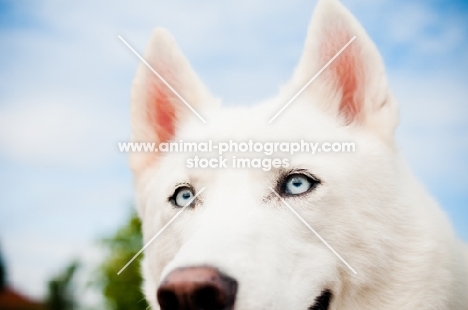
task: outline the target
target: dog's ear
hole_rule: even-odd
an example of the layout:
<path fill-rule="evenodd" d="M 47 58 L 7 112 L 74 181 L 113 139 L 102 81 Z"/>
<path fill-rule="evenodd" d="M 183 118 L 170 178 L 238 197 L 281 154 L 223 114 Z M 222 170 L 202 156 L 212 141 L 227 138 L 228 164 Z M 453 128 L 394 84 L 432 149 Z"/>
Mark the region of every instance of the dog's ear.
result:
<path fill-rule="evenodd" d="M 156 143 L 167 142 L 174 138 L 178 127 L 189 118 L 198 118 L 160 78 L 143 63 L 141 63 L 134 79 L 131 97 L 131 111 L 132 141 Z M 182 54 L 171 35 L 164 28 L 156 28 L 153 32 L 144 57 L 147 62 L 186 102 L 198 112 L 204 108 L 213 105 L 217 102 L 208 92 L 191 67 L 189 63 Z M 157 158 L 157 153 L 130 153 L 130 165 L 133 171 L 137 175 L 153 161 Z"/>
<path fill-rule="evenodd" d="M 310 25 L 303 54 L 292 80 L 285 88 L 286 93 L 293 94 L 301 88 L 355 36 L 355 40 L 312 82 L 304 92 L 304 96 L 315 96 L 320 107 L 338 117 L 346 125 L 364 126 L 384 137 L 390 139 L 398 122 L 398 113 L 396 104 L 389 90 L 382 59 L 376 47 L 354 16 L 336 0 L 319 0 Z"/>

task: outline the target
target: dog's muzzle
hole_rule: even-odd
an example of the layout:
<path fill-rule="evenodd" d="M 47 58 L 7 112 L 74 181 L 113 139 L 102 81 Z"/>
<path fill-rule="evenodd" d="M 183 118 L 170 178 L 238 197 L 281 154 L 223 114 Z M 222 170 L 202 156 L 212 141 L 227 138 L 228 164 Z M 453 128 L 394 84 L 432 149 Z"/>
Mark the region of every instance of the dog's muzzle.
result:
<path fill-rule="evenodd" d="M 219 272 L 217 269 L 209 267 L 190 267 L 177 269 L 170 273 L 161 284 L 157 292 L 157 299 L 162 310 L 232 310 L 234 306 L 237 290 L 237 281 Z"/>

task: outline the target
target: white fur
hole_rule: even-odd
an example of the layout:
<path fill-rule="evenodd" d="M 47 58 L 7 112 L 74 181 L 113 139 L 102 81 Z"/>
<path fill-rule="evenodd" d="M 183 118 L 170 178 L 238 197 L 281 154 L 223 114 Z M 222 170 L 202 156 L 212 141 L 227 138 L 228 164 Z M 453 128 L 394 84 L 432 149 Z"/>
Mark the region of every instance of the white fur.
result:
<path fill-rule="evenodd" d="M 152 124 L 148 114 L 154 104 L 173 105 L 175 116 L 175 141 L 227 141 L 231 140 L 280 141 L 354 141 L 358 147 L 355 153 L 298 154 L 288 157 L 292 167 L 306 168 L 323 182 L 315 191 L 302 198 L 288 199 L 289 204 L 358 272 L 355 276 L 270 192 L 269 187 L 274 187 L 279 173 L 277 169 L 267 172 L 257 169 L 187 169 L 184 161 L 195 154 L 132 154 L 130 159 L 135 178 L 138 211 L 142 220 L 145 243 L 178 211 L 167 200 L 178 182 L 190 182 L 196 190 L 207 187 L 201 197 L 202 203 L 193 209 L 187 209 L 146 249 L 143 263 L 144 291 L 153 309 L 159 309 L 156 300 L 156 290 L 161 280 L 171 271 L 179 267 L 209 265 L 218 268 L 240 282 L 235 310 L 307 310 L 326 287 L 334 293 L 330 310 L 467 309 L 467 277 L 465 247 L 455 236 L 445 215 L 409 171 L 394 144 L 393 134 L 398 121 L 396 104 L 387 85 L 382 61 L 376 48 L 354 17 L 335 0 L 320 0 L 311 23 L 303 55 L 290 83 L 284 86 L 277 97 L 253 107 L 221 108 L 218 100 L 210 96 L 165 30 L 155 30 L 145 57 L 168 81 L 209 123 L 204 125 L 166 88 L 169 99 L 163 103 L 154 101 L 146 88 L 149 80 L 160 86 L 160 81 L 142 65 L 138 71 L 133 90 L 132 103 L 133 140 L 161 142 L 156 130 L 160 124 Z M 348 57 L 356 64 L 350 72 L 354 78 L 358 110 L 351 112 L 342 107 L 344 88 L 340 68 L 327 70 L 271 124 L 266 123 L 322 66 L 332 51 L 337 52 L 354 34 L 358 38 L 350 46 Z M 242 157 L 246 154 L 228 154 Z"/>

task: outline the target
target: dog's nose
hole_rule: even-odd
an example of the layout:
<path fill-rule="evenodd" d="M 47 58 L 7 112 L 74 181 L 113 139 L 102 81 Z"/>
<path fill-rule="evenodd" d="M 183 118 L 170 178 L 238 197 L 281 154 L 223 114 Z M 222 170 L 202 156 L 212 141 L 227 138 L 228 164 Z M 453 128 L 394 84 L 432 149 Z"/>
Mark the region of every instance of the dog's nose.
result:
<path fill-rule="evenodd" d="M 234 305 L 237 289 L 237 281 L 219 272 L 217 269 L 208 267 L 192 267 L 188 268 L 183 268 L 172 271 L 161 284 L 157 292 L 157 298 L 162 310 L 232 310 Z"/>

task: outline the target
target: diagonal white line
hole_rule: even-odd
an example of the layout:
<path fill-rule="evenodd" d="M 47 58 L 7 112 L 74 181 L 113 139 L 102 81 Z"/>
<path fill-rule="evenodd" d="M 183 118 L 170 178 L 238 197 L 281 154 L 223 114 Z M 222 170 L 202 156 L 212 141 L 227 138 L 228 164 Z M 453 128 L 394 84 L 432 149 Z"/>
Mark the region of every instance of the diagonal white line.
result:
<path fill-rule="evenodd" d="M 356 38 L 356 36 L 354 36 L 341 50 L 336 53 L 336 54 L 330 61 L 326 63 L 324 67 L 313 76 L 288 102 L 277 112 L 273 118 L 268 121 L 268 123 L 271 123 L 291 104 L 291 102 L 295 100 L 312 82 L 330 65 Z"/>
<path fill-rule="evenodd" d="M 206 124 L 207 123 L 199 114 L 171 85 L 155 70 L 150 66 L 148 62 L 133 49 L 120 35 L 118 37 L 135 55 L 153 72 L 170 90 L 188 107 L 202 122 Z"/>
<path fill-rule="evenodd" d="M 134 257 L 116 274 L 119 275 L 145 250 L 165 229 L 193 202 L 195 198 L 201 194 L 206 188 L 207 187 L 203 187 L 184 207 L 180 210 L 160 229 L 158 233 L 149 240 L 138 253 L 134 255 Z"/>
<path fill-rule="evenodd" d="M 355 274 L 357 274 L 357 273 L 339 254 L 321 237 L 304 219 L 286 202 L 271 186 L 270 189 L 288 208 L 299 218 L 299 220 L 307 227 L 325 244 L 342 262 Z"/>

